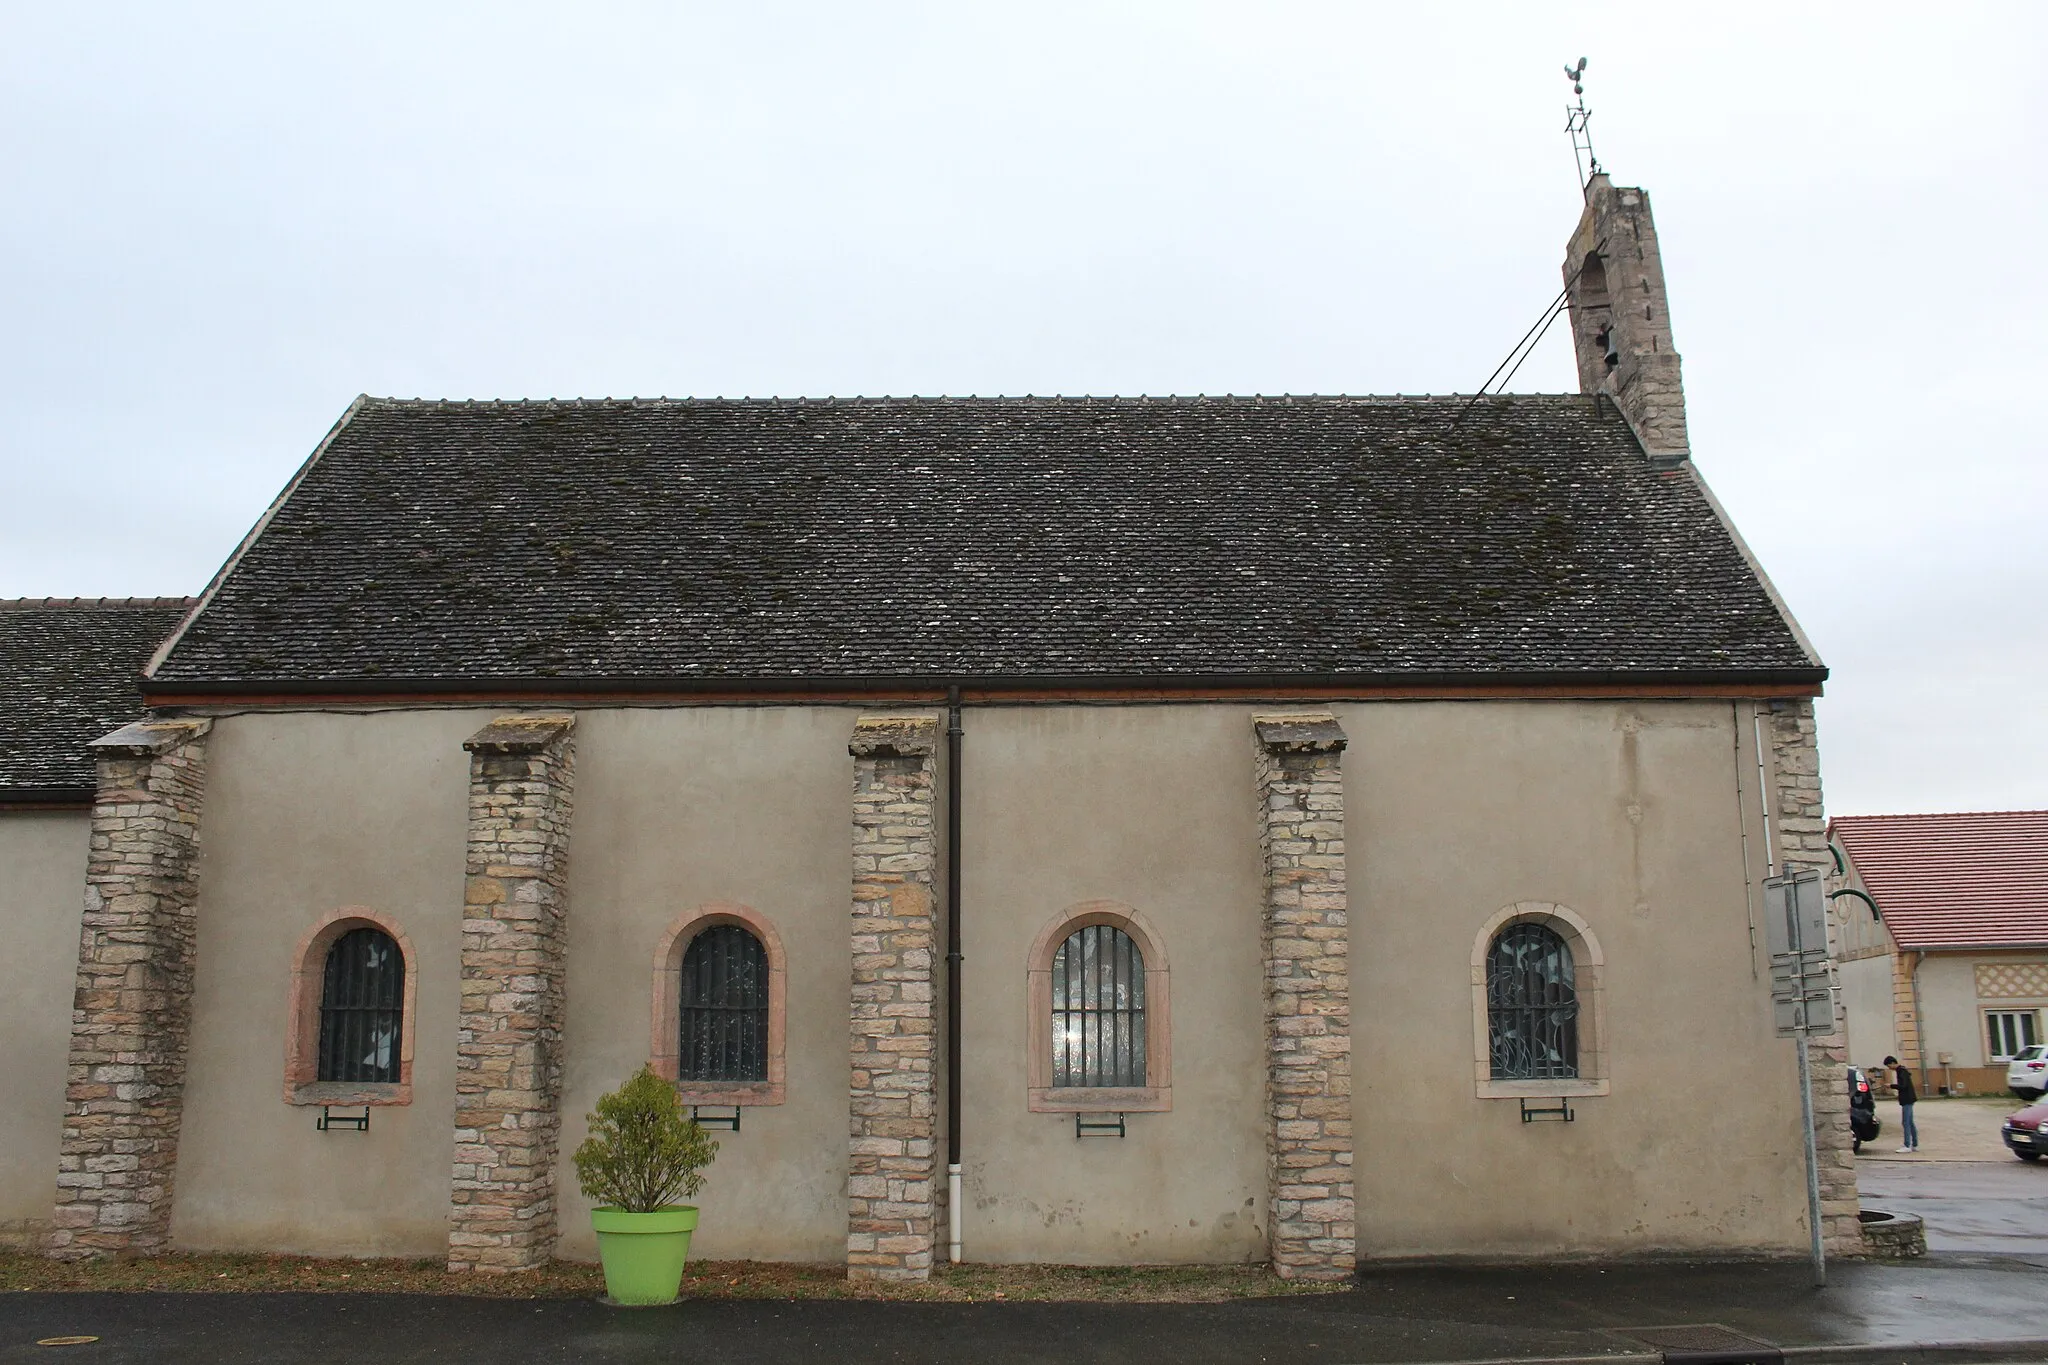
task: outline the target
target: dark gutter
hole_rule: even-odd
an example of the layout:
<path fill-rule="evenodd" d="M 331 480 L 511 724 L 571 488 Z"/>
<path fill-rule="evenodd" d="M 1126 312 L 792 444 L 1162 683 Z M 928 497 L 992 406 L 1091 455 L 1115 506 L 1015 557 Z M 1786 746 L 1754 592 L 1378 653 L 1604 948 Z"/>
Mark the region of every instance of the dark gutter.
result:
<path fill-rule="evenodd" d="M 1920 953 L 1924 956 L 1929 954 L 1992 951 L 2040 951 L 2048 946 L 2048 940 L 2038 939 L 2026 942 L 1977 943 L 1914 945 L 1898 942 L 1900 950 Z"/>
<path fill-rule="evenodd" d="M 1737 671 L 1422 672 L 1283 674 L 1076 674 L 935 678 L 930 675 L 564 677 L 560 676 L 289 679 L 146 679 L 141 687 L 146 701 L 185 696 L 239 696 L 544 695 L 686 694 L 700 692 L 861 693 L 915 691 L 943 701 L 950 685 L 965 691 L 1010 693 L 1137 690 L 1152 692 L 1344 690 L 1447 689 L 1690 687 L 1817 687 L 1830 676 L 1826 667 L 1803 666 Z"/>
<path fill-rule="evenodd" d="M 0 787 L 0 808 L 75 808 L 82 809 L 89 808 L 96 802 L 97 790 L 91 787 Z"/>

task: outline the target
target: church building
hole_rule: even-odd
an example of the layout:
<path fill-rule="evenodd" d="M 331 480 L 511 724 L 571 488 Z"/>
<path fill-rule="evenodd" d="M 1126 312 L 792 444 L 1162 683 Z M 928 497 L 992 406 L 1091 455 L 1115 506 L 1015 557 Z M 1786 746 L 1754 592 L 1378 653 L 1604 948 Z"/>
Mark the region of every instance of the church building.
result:
<path fill-rule="evenodd" d="M 195 1249 L 446 1258 L 453 1268 L 503 1272 L 596 1253 L 570 1158 L 597 1097 L 651 1064 L 715 1133 L 696 1254 L 845 1264 L 856 1277 L 921 1278 L 945 1260 L 1095 1264 L 1264 1262 L 1303 1279 L 1396 1260 L 1803 1254 L 1809 1236 L 1795 1044 L 1775 1038 L 1760 916 L 1766 875 L 1828 862 L 1812 712 L 1827 672 L 1695 468 L 1648 196 L 1596 176 L 1564 262 L 1580 392 L 1505 396 L 353 402 L 195 602 L 14 604 L 0 611 L 0 918 L 4 918 L 0 1227 L 63 1258 Z M 1859 1245 L 1839 1048 L 1814 1045 L 1825 1237 L 1838 1252 Z"/>

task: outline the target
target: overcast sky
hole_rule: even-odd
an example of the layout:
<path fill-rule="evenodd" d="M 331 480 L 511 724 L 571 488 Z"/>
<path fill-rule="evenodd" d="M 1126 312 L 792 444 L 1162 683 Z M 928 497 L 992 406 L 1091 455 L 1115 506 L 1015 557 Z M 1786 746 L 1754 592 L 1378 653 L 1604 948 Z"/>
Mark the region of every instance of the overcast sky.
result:
<path fill-rule="evenodd" d="M 1834 813 L 2048 806 L 2048 449 L 2040 395 L 2048 367 L 2048 6 L 1075 4 L 387 5 L 6 5 L 1 60 L 0 596 L 195 594 L 353 396 L 1356 393 L 1471 392 L 1552 297 L 1579 201 L 1563 118 L 1566 62 L 1586 55 L 1597 152 L 1618 181 L 1650 190 L 1660 231 L 1697 460 L 1835 672 L 1820 710 L 1827 802 Z M 1562 324 L 1513 383 L 1528 392 L 1576 387 Z"/>

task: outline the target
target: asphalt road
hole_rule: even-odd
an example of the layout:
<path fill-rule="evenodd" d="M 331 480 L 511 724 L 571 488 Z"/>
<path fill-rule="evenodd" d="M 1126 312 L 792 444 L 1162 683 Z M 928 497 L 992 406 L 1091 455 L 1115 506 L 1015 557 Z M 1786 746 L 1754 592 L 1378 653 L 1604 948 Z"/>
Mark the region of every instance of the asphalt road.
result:
<path fill-rule="evenodd" d="M 396 1365 L 412 1362 L 714 1362 L 725 1365 L 783 1362 L 1011 1365 L 1329 1365 L 1611 1355 L 1655 1359 L 1633 1330 L 1710 1323 L 1780 1346 L 1995 1341 L 1977 1358 L 2042 1359 L 2048 1352 L 2040 1304 L 2047 1277 L 2020 1259 L 1984 1258 L 1979 1264 L 1840 1265 L 1817 1292 L 1804 1264 L 1656 1264 L 1366 1272 L 1350 1293 L 1203 1305 L 1122 1305 L 1091 1303 L 933 1304 L 844 1301 L 702 1302 L 638 1311 L 608 1309 L 592 1301 L 531 1301 L 333 1294 L 0 1294 L 0 1365 L 34 1360 L 161 1365 L 255 1365 L 256 1361 Z M 75 1347 L 41 1347 L 36 1341 L 63 1334 L 100 1338 Z"/>

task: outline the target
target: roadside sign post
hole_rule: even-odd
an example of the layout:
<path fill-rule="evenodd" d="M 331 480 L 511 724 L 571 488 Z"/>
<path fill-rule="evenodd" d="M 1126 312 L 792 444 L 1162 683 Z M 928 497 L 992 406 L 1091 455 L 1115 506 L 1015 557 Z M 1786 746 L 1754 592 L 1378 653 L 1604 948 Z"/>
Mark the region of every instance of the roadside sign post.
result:
<path fill-rule="evenodd" d="M 1829 979 L 1826 902 L 1821 873 L 1816 869 L 1796 869 L 1764 880 L 1765 918 L 1771 966 L 1771 988 L 1777 1035 L 1795 1040 L 1799 1072 L 1811 1256 L 1816 1287 L 1826 1286 L 1826 1276 L 1808 1039 L 1834 1033 L 1834 1011 Z"/>

